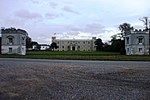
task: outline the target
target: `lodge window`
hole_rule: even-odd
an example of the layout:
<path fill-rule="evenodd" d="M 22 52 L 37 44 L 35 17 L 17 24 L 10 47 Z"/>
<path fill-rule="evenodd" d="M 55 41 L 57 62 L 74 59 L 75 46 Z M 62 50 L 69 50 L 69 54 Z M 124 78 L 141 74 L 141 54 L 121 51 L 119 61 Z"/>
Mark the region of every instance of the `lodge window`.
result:
<path fill-rule="evenodd" d="M 141 48 L 139 48 L 139 52 L 142 52 L 144 50 Z"/>
<path fill-rule="evenodd" d="M 143 38 L 139 38 L 138 41 L 139 44 L 142 44 L 143 42 Z"/>
<path fill-rule="evenodd" d="M 25 42 L 24 44 L 25 40 L 25 37 L 22 37 L 22 43 L 24 46 Z"/>
<path fill-rule="evenodd" d="M 9 48 L 9 53 L 12 53 L 12 48 Z"/>
<path fill-rule="evenodd" d="M 129 44 L 129 37 L 126 37 L 126 44 Z"/>
<path fill-rule="evenodd" d="M 127 48 L 127 52 L 131 51 L 129 50 L 131 49 Z"/>
<path fill-rule="evenodd" d="M 8 42 L 9 44 L 13 44 L 13 38 L 8 38 Z"/>

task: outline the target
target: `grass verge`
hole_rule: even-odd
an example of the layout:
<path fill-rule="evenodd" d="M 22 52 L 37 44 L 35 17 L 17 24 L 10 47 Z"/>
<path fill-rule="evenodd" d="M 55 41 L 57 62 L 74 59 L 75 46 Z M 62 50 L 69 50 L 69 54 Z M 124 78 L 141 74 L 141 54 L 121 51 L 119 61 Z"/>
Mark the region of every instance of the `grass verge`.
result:
<path fill-rule="evenodd" d="M 141 56 L 134 56 L 136 55 L 132 56 L 120 55 L 119 53 L 105 52 L 57 52 L 45 51 L 41 52 L 42 51 L 38 52 L 27 52 L 27 55 L 23 56 L 19 55 L 0 55 L 0 58 L 23 58 L 38 59 L 54 59 L 69 60 L 96 60 L 107 61 L 105 60 L 110 61 L 150 61 L 150 56 L 143 55 Z"/>

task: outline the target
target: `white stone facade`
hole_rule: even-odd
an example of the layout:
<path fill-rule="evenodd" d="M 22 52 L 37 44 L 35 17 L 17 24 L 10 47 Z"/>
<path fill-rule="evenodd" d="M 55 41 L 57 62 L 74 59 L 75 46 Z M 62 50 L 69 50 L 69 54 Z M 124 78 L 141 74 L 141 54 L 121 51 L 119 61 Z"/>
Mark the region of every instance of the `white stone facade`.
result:
<path fill-rule="evenodd" d="M 96 41 L 96 37 L 94 37 L 91 39 L 56 39 L 56 37 L 52 37 L 52 42 L 55 42 L 57 45 L 58 47 L 59 48 L 54 51 L 96 51 L 95 43 L 94 42 Z"/>
<path fill-rule="evenodd" d="M 0 29 L 2 30 L 1 32 L 2 36 L 2 40 L 1 53 L 4 54 L 13 54 L 26 55 L 26 42 L 27 32 L 23 30 L 19 29 L 11 28 L 7 29 Z"/>
<path fill-rule="evenodd" d="M 126 55 L 149 55 L 149 31 L 147 30 L 148 31 L 144 30 L 136 30 L 128 32 L 125 34 L 125 45 Z"/>
<path fill-rule="evenodd" d="M 47 50 L 51 47 L 49 45 L 45 44 L 40 44 L 40 50 Z"/>

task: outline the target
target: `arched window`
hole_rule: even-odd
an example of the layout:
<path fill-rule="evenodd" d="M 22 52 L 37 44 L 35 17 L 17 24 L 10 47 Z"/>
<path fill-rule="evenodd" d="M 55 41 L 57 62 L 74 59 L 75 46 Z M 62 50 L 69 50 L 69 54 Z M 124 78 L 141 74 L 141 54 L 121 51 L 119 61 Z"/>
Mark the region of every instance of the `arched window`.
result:
<path fill-rule="evenodd" d="M 8 36 L 7 37 L 8 42 L 6 42 L 10 45 L 13 45 L 14 43 L 14 36 L 10 36 L 12 35 Z"/>

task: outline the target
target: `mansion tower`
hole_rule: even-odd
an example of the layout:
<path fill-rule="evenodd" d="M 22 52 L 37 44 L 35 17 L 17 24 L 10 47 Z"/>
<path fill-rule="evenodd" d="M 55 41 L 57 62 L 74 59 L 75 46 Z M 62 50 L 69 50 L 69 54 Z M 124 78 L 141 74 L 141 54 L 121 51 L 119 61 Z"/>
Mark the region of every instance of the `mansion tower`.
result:
<path fill-rule="evenodd" d="M 2 42 L 1 40 L 1 53 L 4 54 L 14 54 L 25 55 L 26 53 L 26 38 L 28 34 L 27 33 L 25 30 L 12 28 L 8 28 L 6 29 L 1 29 L 1 36 L 2 34 L 1 38 Z"/>

